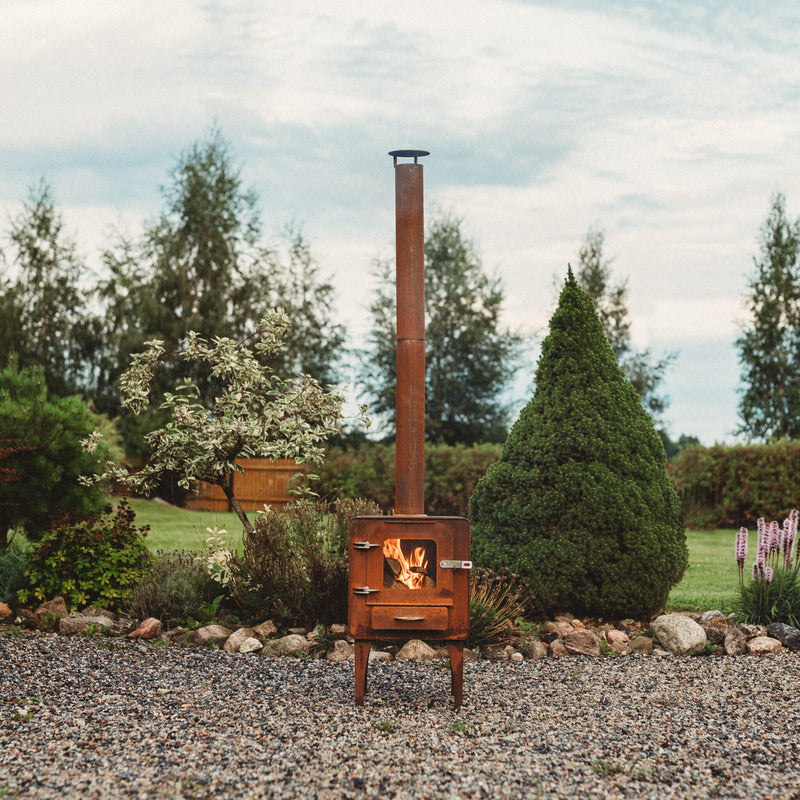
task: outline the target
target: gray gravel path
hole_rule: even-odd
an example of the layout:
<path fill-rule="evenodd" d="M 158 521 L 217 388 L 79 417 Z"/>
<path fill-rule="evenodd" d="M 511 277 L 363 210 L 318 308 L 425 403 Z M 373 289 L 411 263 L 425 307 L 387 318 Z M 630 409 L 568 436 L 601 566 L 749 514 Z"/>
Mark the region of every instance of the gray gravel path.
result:
<path fill-rule="evenodd" d="M 353 707 L 353 664 L 266 658 L 200 649 L 163 648 L 117 640 L 32 636 L 0 639 L 0 797 L 55 798 L 77 795 L 86 798 L 617 798 L 800 798 L 800 655 L 787 652 L 767 657 L 715 658 L 660 658 L 636 655 L 617 659 L 564 658 L 516 663 L 469 662 L 465 666 L 465 706 L 457 713 L 449 707 L 449 670 L 433 662 L 372 664 L 366 707 Z"/>

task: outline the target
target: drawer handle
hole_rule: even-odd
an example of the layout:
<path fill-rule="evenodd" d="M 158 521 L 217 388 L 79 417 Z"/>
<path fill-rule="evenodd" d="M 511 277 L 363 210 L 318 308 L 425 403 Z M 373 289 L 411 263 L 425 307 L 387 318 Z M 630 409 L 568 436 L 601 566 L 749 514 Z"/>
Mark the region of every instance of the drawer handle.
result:
<path fill-rule="evenodd" d="M 418 615 L 396 615 L 394 619 L 398 621 L 409 622 L 415 622 L 424 621 L 425 617 Z"/>

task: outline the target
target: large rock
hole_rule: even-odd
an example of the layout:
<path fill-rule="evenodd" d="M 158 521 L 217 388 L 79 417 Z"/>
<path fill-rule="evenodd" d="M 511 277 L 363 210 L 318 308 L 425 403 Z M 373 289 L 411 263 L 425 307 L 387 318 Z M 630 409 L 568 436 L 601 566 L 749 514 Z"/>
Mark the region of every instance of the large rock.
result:
<path fill-rule="evenodd" d="M 423 641 L 415 639 L 412 639 L 405 643 L 401 649 L 395 654 L 395 660 L 400 661 L 411 660 L 415 661 L 420 660 L 429 660 L 437 658 L 437 654 L 435 650 Z"/>
<path fill-rule="evenodd" d="M 600 642 L 598 635 L 591 630 L 583 628 L 584 629 L 574 629 L 565 636 L 563 640 L 568 651 L 573 654 L 584 655 L 596 657 L 601 657 Z"/>
<path fill-rule="evenodd" d="M 305 635 L 295 634 L 290 634 L 280 638 L 267 641 L 262 649 L 261 654 L 265 656 L 272 655 L 276 656 L 295 655 L 301 656 L 308 655 L 314 644 L 307 639 Z"/>
<path fill-rule="evenodd" d="M 241 654 L 255 652 L 263 648 L 263 644 L 259 639 L 251 637 L 244 640 L 239 646 L 238 652 Z"/>
<path fill-rule="evenodd" d="M 539 637 L 532 633 L 528 633 L 519 638 L 517 645 L 517 649 L 526 657 L 534 660 L 542 658 L 547 655 L 547 649 Z"/>
<path fill-rule="evenodd" d="M 706 625 L 702 625 L 704 631 L 708 642 L 713 645 L 723 645 L 728 631 L 726 627 L 708 624 Z"/>
<path fill-rule="evenodd" d="M 88 616 L 84 614 L 72 613 L 64 617 L 61 617 L 58 622 L 58 632 L 62 635 L 93 635 L 109 633 L 112 629 L 114 622 L 110 617 L 98 615 Z"/>
<path fill-rule="evenodd" d="M 752 655 L 760 655 L 778 652 L 782 649 L 782 645 L 779 640 L 766 636 L 760 636 L 749 640 L 747 643 L 747 652 Z"/>
<path fill-rule="evenodd" d="M 243 627 L 238 629 L 228 637 L 223 646 L 223 649 L 227 652 L 240 652 L 240 648 L 245 640 L 255 638 L 256 634 L 253 628 L 247 627 Z"/>
<path fill-rule="evenodd" d="M 561 639 L 557 639 L 551 643 L 550 648 L 550 657 L 561 657 L 568 656 L 569 652 L 566 647 L 564 643 Z"/>
<path fill-rule="evenodd" d="M 353 646 L 343 639 L 337 639 L 332 644 L 326 655 L 326 659 L 335 662 L 347 661 L 354 652 Z"/>
<path fill-rule="evenodd" d="M 213 624 L 198 628 L 194 633 L 194 639 L 196 644 L 206 646 L 213 644 L 221 648 L 223 647 L 228 638 L 233 632 L 230 628 L 217 624 Z"/>
<path fill-rule="evenodd" d="M 649 636 L 639 635 L 634 637 L 629 643 L 630 652 L 647 655 L 652 654 L 654 647 L 652 639 Z"/>
<path fill-rule="evenodd" d="M 136 629 L 127 634 L 127 638 L 134 639 L 152 639 L 161 635 L 163 628 L 161 621 L 156 618 L 151 617 L 144 620 L 140 624 Z"/>
<path fill-rule="evenodd" d="M 616 629 L 611 629 L 606 631 L 605 636 L 606 640 L 610 645 L 616 643 L 628 643 L 630 639 L 629 635 L 624 631 Z"/>
<path fill-rule="evenodd" d="M 279 631 L 272 620 L 267 620 L 253 627 L 256 634 L 265 638 L 275 635 Z"/>
<path fill-rule="evenodd" d="M 695 655 L 703 652 L 707 641 L 705 631 L 698 623 L 686 616 L 675 614 L 667 614 L 658 617 L 652 622 L 651 627 L 663 648 L 669 652 L 679 655 Z"/>
<path fill-rule="evenodd" d="M 768 636 L 778 640 L 785 647 L 790 650 L 796 651 L 800 651 L 800 629 L 791 626 L 784 623 L 777 622 L 767 626 L 767 632 Z"/>
<path fill-rule="evenodd" d="M 730 656 L 739 656 L 744 654 L 747 650 L 747 643 L 748 637 L 745 631 L 737 626 L 728 631 L 724 640 L 724 649 L 726 654 Z"/>

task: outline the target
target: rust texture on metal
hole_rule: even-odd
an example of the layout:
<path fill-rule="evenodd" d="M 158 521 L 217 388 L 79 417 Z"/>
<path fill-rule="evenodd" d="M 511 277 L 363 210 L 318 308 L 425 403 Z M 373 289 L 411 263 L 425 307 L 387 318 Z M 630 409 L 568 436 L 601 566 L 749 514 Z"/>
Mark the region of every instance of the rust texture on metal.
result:
<path fill-rule="evenodd" d="M 398 514 L 424 514 L 425 364 L 424 228 L 423 193 L 423 166 L 417 163 L 404 163 L 395 165 L 397 341 L 396 362 L 397 377 L 396 394 L 396 485 L 395 508 Z"/>
<path fill-rule="evenodd" d="M 417 160 L 428 151 L 392 150 L 395 174 L 397 289 L 396 477 L 395 516 L 357 517 L 350 524 L 348 628 L 355 641 L 355 704 L 363 706 L 367 683 L 370 641 L 429 637 L 447 643 L 451 668 L 451 685 L 455 708 L 461 707 L 463 692 L 463 649 L 469 626 L 470 533 L 468 520 L 455 517 L 426 517 L 424 510 L 425 366 L 424 223 L 423 204 L 423 169 Z M 398 157 L 413 158 L 414 163 L 397 163 Z"/>

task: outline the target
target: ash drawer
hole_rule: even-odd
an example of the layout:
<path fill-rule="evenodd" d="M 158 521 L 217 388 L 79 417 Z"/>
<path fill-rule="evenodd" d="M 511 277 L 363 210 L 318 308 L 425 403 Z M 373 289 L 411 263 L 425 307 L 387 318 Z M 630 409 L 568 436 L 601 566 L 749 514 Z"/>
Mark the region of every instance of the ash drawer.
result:
<path fill-rule="evenodd" d="M 436 607 L 419 606 L 415 607 L 389 606 L 374 606 L 372 610 L 372 625 L 373 629 L 390 630 L 446 630 L 448 626 L 448 608 L 440 606 Z"/>

